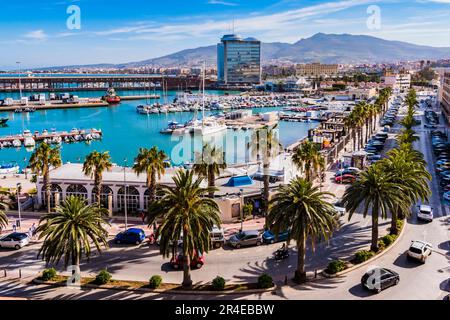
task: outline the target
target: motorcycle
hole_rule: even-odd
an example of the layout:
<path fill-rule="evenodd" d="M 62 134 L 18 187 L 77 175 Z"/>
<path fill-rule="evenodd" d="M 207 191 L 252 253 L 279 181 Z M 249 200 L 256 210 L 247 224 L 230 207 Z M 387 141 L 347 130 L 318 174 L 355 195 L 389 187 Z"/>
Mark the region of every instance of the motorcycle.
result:
<path fill-rule="evenodd" d="M 274 254 L 275 261 L 276 260 L 284 260 L 288 258 L 289 258 L 289 253 L 288 249 L 278 249 Z"/>
<path fill-rule="evenodd" d="M 156 237 L 154 233 L 152 233 L 148 238 L 149 242 L 148 240 L 149 245 L 152 245 L 156 243 Z"/>

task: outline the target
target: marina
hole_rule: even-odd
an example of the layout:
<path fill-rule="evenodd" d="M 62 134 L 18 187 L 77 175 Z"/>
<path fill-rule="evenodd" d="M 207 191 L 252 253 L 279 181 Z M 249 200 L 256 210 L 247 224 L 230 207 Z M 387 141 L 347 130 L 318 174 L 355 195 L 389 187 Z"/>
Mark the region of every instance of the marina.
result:
<path fill-rule="evenodd" d="M 247 161 L 246 148 L 237 146 L 244 146 L 252 136 L 252 129 L 255 125 L 241 118 L 243 114 L 252 112 L 252 116 L 256 117 L 260 114 L 282 111 L 282 107 L 267 107 L 230 110 L 205 110 L 205 117 L 227 117 L 226 130 L 207 136 L 187 135 L 183 134 L 175 135 L 161 133 L 172 122 L 184 125 L 194 119 L 195 111 L 160 113 L 141 115 L 136 112 L 137 106 L 147 104 L 146 99 L 137 100 L 123 101 L 119 104 L 103 108 L 92 107 L 80 108 L 60 108 L 24 113 L 0 112 L 0 118 L 8 118 L 6 126 L 0 128 L 0 136 L 12 136 L 26 130 L 42 132 L 45 128 L 49 129 L 54 128 L 59 132 L 70 132 L 71 128 L 97 128 L 102 130 L 102 140 L 92 140 L 90 144 L 82 143 L 62 143 L 61 148 L 62 157 L 64 162 L 78 163 L 83 161 L 85 156 L 93 151 L 109 151 L 114 162 L 122 166 L 126 158 L 128 164 L 132 163 L 140 147 L 151 147 L 155 145 L 169 155 L 174 165 L 179 165 L 185 162 L 192 161 L 196 146 L 201 146 L 204 141 L 214 140 L 217 145 L 225 150 L 228 164 L 243 163 Z M 308 135 L 308 130 L 316 127 L 318 123 L 302 123 L 281 121 L 278 128 L 280 139 L 283 145 L 289 145 Z M 0 151 L 0 163 L 16 161 L 23 167 L 23 159 L 29 159 L 31 152 L 25 148 L 5 148 Z M 162 105 L 169 101 L 173 101 L 177 96 L 177 92 L 169 90 L 165 94 L 161 91 L 155 92 L 162 97 L 156 101 Z M 72 94 L 88 98 L 101 96 L 105 92 L 79 91 Z M 205 96 L 225 97 L 224 93 L 219 91 L 205 90 Z M 0 99 L 18 96 L 13 94 L 0 95 Z M 149 92 L 135 91 L 132 95 L 143 95 Z M 237 93 L 229 92 L 230 98 Z M 119 96 L 124 92 L 118 91 Z M 179 151 L 182 147 L 184 152 Z"/>

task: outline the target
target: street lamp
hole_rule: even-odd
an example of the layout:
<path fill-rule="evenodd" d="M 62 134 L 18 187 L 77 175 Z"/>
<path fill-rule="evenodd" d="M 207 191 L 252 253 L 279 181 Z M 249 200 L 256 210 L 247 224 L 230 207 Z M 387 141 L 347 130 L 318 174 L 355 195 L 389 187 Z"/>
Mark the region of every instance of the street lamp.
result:
<path fill-rule="evenodd" d="M 243 207 L 243 203 L 242 199 L 243 189 L 240 189 L 240 192 L 238 194 L 242 207 L 241 211 L 240 209 L 241 213 L 241 233 L 243 230 L 243 209 L 244 209 Z"/>
<path fill-rule="evenodd" d="M 25 179 L 27 179 L 27 159 L 25 156 L 24 161 L 25 165 L 24 169 L 25 175 Z"/>
<path fill-rule="evenodd" d="M 124 206 L 125 224 L 125 230 L 129 229 L 128 228 L 127 213 L 127 193 L 126 176 L 126 166 L 127 160 L 125 157 L 124 162 Z"/>
<path fill-rule="evenodd" d="M 18 65 L 19 77 L 19 86 L 20 98 L 22 98 L 22 94 L 21 79 L 21 68 L 20 66 L 21 62 L 19 61 L 15 63 Z"/>
<path fill-rule="evenodd" d="M 17 194 L 18 210 L 18 222 L 19 222 L 17 227 L 20 229 L 21 227 L 21 214 L 20 199 L 20 195 L 21 183 L 17 183 Z"/>

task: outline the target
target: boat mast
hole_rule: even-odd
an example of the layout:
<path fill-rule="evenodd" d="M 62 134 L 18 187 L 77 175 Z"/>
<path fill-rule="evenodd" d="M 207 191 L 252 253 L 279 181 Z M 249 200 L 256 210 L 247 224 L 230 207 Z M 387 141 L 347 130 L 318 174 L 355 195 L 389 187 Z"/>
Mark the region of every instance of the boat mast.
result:
<path fill-rule="evenodd" d="M 205 115 L 205 71 L 206 65 L 205 60 L 203 64 L 202 81 L 202 122 L 204 121 Z"/>

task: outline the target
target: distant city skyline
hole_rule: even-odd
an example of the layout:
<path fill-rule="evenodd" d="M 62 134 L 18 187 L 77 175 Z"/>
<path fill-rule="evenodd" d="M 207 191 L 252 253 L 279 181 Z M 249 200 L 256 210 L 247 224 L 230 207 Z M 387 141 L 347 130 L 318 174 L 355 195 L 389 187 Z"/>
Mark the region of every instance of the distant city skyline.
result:
<path fill-rule="evenodd" d="M 23 68 L 79 64 L 122 63 L 158 57 L 184 49 L 215 44 L 223 34 L 230 33 L 234 27 L 235 32 L 254 37 L 264 42 L 294 42 L 318 32 L 364 34 L 382 38 L 438 47 L 450 46 L 450 30 L 447 23 L 450 12 L 450 0 L 382 0 L 378 1 L 358 0 L 327 1 L 319 0 L 308 1 L 300 0 L 196 0 L 190 1 L 172 0 L 170 6 L 165 3 L 141 0 L 131 0 L 126 3 L 118 0 L 44 0 L 38 1 L 24 0 L 19 2 L 2 3 L 2 18 L 0 22 L 0 42 L 2 49 L 0 55 L 0 69 L 8 70 L 17 68 L 16 62 L 20 61 Z M 68 29 L 67 20 L 71 14 L 66 12 L 70 5 L 78 6 L 81 11 L 81 29 Z M 373 22 L 373 26 L 368 25 L 368 19 L 377 18 L 375 9 L 379 8 L 381 20 Z"/>

